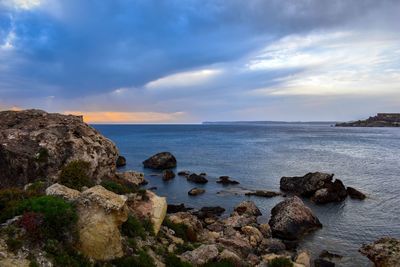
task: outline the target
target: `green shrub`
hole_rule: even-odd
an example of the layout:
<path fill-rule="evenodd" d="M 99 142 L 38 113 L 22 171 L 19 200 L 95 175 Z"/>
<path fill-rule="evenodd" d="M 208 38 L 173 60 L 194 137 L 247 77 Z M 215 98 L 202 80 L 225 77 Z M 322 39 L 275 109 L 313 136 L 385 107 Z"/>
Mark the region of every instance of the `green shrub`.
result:
<path fill-rule="evenodd" d="M 172 222 L 167 218 L 163 220 L 163 225 L 166 226 L 174 231 L 176 236 L 177 236 L 183 239 L 185 242 L 188 241 L 194 242 L 197 241 L 196 238 L 196 234 L 186 225 L 182 223 L 177 224 Z"/>
<path fill-rule="evenodd" d="M 116 180 L 108 179 L 101 182 L 101 185 L 108 190 L 113 192 L 117 194 L 125 194 L 132 193 L 137 191 L 137 187 L 133 186 L 134 185 L 125 184 L 122 182 Z"/>
<path fill-rule="evenodd" d="M 113 260 L 112 263 L 117 267 L 154 267 L 156 266 L 154 261 L 153 258 L 148 255 L 146 251 L 142 250 L 140 250 L 137 256 L 127 256 Z"/>
<path fill-rule="evenodd" d="M 94 186 L 94 181 L 89 177 L 88 173 L 91 163 L 79 160 L 70 162 L 62 168 L 59 178 L 59 182 L 67 187 L 72 188 L 80 191 L 82 187 L 85 186 L 89 187 Z"/>
<path fill-rule="evenodd" d="M 279 257 L 274 259 L 269 262 L 268 267 L 293 267 L 293 264 L 290 259 L 283 257 Z"/>
<path fill-rule="evenodd" d="M 226 260 L 220 260 L 222 261 L 214 262 L 209 262 L 205 264 L 201 265 L 201 267 L 235 267 L 236 265 L 230 261 Z"/>
<path fill-rule="evenodd" d="M 17 238 L 12 237 L 8 237 L 10 238 L 7 238 L 6 243 L 7 246 L 10 251 L 15 252 L 19 250 L 23 245 L 23 241 Z"/>
<path fill-rule="evenodd" d="M 132 215 L 129 215 L 127 220 L 122 226 L 122 230 L 121 228 L 123 235 L 124 235 L 128 237 L 136 237 L 138 236 L 145 240 L 146 237 L 146 233 L 152 235 L 154 234 L 153 225 L 150 220 L 147 219 L 141 220 L 136 217 Z"/>
<path fill-rule="evenodd" d="M 177 244 L 176 246 L 175 253 L 177 254 L 181 254 L 187 251 L 191 251 L 195 249 L 195 246 L 190 243 L 184 242 L 186 243 L 181 244 Z"/>
<path fill-rule="evenodd" d="M 35 161 L 39 162 L 40 163 L 44 163 L 48 161 L 49 153 L 47 149 L 43 147 L 41 147 L 35 156 Z"/>
<path fill-rule="evenodd" d="M 22 201 L 19 207 L 19 211 L 28 212 L 33 212 L 38 213 L 43 215 L 43 231 L 44 235 L 48 238 L 62 239 L 66 232 L 70 232 L 77 220 L 77 216 L 75 208 L 72 204 L 68 203 L 62 199 L 57 197 L 51 196 L 42 196 L 29 199 Z"/>
<path fill-rule="evenodd" d="M 78 253 L 75 249 L 70 246 L 58 241 L 54 239 L 49 239 L 46 243 L 44 249 L 52 259 L 55 267 L 62 267 L 66 266 L 71 267 L 89 267 L 93 266 L 89 259 L 82 255 Z"/>
<path fill-rule="evenodd" d="M 176 255 L 169 253 L 165 258 L 165 263 L 166 267 L 193 267 L 190 263 L 184 262 L 178 257 Z"/>

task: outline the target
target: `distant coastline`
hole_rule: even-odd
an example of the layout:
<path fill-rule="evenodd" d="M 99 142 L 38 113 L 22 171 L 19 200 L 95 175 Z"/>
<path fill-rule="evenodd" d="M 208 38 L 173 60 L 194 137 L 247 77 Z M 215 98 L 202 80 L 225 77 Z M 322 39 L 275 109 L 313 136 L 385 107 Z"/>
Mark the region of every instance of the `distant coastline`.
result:
<path fill-rule="evenodd" d="M 202 122 L 202 124 L 207 125 L 245 125 L 252 124 L 250 125 L 261 124 L 329 124 L 334 125 L 338 122 L 334 121 L 204 121 L 206 122 Z"/>
<path fill-rule="evenodd" d="M 338 123 L 335 124 L 336 127 L 400 127 L 400 113 L 379 113 L 375 116 L 367 118 L 369 119 L 363 120 L 354 121 L 350 122 Z"/>

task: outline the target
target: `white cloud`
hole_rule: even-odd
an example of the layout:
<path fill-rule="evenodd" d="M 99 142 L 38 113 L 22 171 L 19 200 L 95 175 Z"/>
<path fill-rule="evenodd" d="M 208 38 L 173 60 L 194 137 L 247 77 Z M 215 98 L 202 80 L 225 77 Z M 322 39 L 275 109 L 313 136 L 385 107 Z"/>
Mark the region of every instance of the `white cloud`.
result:
<path fill-rule="evenodd" d="M 213 78 L 220 74 L 222 71 L 218 69 L 202 69 L 204 70 L 199 70 L 187 72 L 183 72 L 170 75 L 150 82 L 145 85 L 146 88 L 151 89 L 164 88 L 187 87 L 198 85 L 209 81 Z"/>
<path fill-rule="evenodd" d="M 9 7 L 19 9 L 28 10 L 33 9 L 39 7 L 42 3 L 42 1 L 40 0 L 4 0 L 3 4 L 4 4 Z"/>
<path fill-rule="evenodd" d="M 0 49 L 6 50 L 10 50 L 14 48 L 14 42 L 16 38 L 16 35 L 14 31 L 10 31 L 6 36 L 3 42 L 0 46 Z"/>

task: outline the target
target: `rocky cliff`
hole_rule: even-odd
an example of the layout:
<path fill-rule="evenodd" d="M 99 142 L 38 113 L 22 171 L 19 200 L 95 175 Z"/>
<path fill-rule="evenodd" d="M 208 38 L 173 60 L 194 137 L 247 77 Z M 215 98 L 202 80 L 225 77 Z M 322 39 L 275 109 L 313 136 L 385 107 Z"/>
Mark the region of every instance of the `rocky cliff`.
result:
<path fill-rule="evenodd" d="M 81 116 L 77 116 L 47 113 L 40 110 L 26 110 L 22 111 L 0 111 L 0 188 L 14 186 L 21 187 L 38 179 L 47 179 L 54 180 L 58 175 L 62 167 L 67 163 L 74 160 L 82 160 L 89 163 L 88 175 L 98 181 L 103 178 L 114 174 L 118 155 L 118 150 L 113 143 L 84 122 Z"/>
<path fill-rule="evenodd" d="M 379 113 L 375 116 L 367 118 L 369 119 L 364 120 L 360 120 L 351 122 L 338 123 L 334 126 L 339 127 L 400 127 L 400 113 Z"/>

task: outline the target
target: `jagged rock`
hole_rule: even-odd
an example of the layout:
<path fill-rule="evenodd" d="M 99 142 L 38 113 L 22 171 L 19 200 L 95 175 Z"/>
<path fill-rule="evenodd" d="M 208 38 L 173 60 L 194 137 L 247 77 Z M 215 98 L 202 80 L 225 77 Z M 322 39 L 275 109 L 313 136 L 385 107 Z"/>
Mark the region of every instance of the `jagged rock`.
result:
<path fill-rule="evenodd" d="M 108 260 L 123 256 L 123 252 L 119 227 L 127 220 L 128 214 L 128 209 L 126 205 L 127 197 L 113 193 L 98 185 L 82 192 L 77 200 L 78 219 L 77 226 L 79 234 L 79 241 L 77 247 L 84 255 L 97 260 Z"/>
<path fill-rule="evenodd" d="M 158 169 L 164 170 L 165 169 L 175 168 L 177 166 L 177 162 L 175 157 L 169 152 L 162 152 L 154 155 L 142 162 L 145 168 Z"/>
<path fill-rule="evenodd" d="M 308 173 L 304 176 L 300 177 L 282 177 L 280 181 L 280 190 L 293 193 L 304 196 L 311 196 L 318 190 L 327 187 L 332 181 L 334 174 L 323 173 L 319 172 L 312 173 Z"/>
<path fill-rule="evenodd" d="M 239 182 L 234 180 L 231 180 L 229 176 L 221 176 L 220 175 L 219 180 L 218 180 L 215 182 L 225 185 L 232 185 L 239 184 Z"/>
<path fill-rule="evenodd" d="M 162 179 L 165 181 L 168 181 L 174 178 L 175 178 L 175 173 L 171 170 L 165 170 L 163 171 L 163 175 Z"/>
<path fill-rule="evenodd" d="M 304 235 L 312 231 L 322 227 L 322 225 L 318 219 L 309 208 L 305 206 L 302 200 L 296 196 L 293 196 L 277 204 L 271 211 L 271 218 L 269 224 L 271 227 L 273 235 L 280 238 L 290 240 L 295 240 L 300 238 Z"/>
<path fill-rule="evenodd" d="M 234 214 L 233 215 L 229 217 L 222 220 L 222 222 L 226 225 L 228 225 L 238 229 L 242 228 L 243 226 L 250 225 L 257 222 L 257 218 L 255 216 L 251 216 Z"/>
<path fill-rule="evenodd" d="M 239 255 L 243 257 L 246 257 L 253 249 L 248 239 L 240 235 L 234 235 L 236 236 L 228 237 L 229 238 L 223 237 L 218 239 L 217 242 L 225 248 L 230 250 L 233 251 Z"/>
<path fill-rule="evenodd" d="M 259 247 L 260 250 L 265 253 L 280 253 L 286 250 L 286 246 L 285 245 L 281 240 L 273 238 L 268 238 L 270 239 L 263 239 Z"/>
<path fill-rule="evenodd" d="M 168 204 L 167 209 L 167 213 L 174 213 L 181 212 L 185 212 L 192 209 L 193 208 L 184 207 L 186 206 L 182 203 L 177 205 L 172 204 Z"/>
<path fill-rule="evenodd" d="M 372 243 L 367 245 L 363 245 L 359 251 L 366 256 L 374 263 L 376 267 L 390 267 L 399 266 L 400 260 L 400 240 L 394 238 L 388 237 L 384 237 Z"/>
<path fill-rule="evenodd" d="M 225 260 L 230 262 L 233 263 L 234 266 L 241 266 L 241 259 L 238 255 L 231 251 L 227 249 L 224 249 L 220 254 L 218 258 L 220 259 L 218 260 Z"/>
<path fill-rule="evenodd" d="M 312 199 L 315 203 L 319 204 L 323 204 L 331 202 L 339 202 L 344 200 L 347 196 L 347 192 L 345 187 L 341 181 L 341 180 L 337 179 L 331 184 L 327 185 L 327 188 L 323 188 L 316 191 L 313 196 Z"/>
<path fill-rule="evenodd" d="M 56 183 L 46 189 L 46 195 L 58 196 L 68 201 L 74 202 L 80 195 L 80 192 L 77 190 L 72 189 L 60 184 Z"/>
<path fill-rule="evenodd" d="M 194 213 L 198 218 L 203 219 L 216 216 L 219 216 L 225 212 L 225 209 L 219 206 L 214 206 L 216 207 L 202 207 L 198 212 Z"/>
<path fill-rule="evenodd" d="M 22 111 L 0 111 L 0 188 L 11 187 L 21 187 L 44 177 L 52 181 L 57 179 L 62 166 L 71 161 L 78 160 L 89 162 L 88 175 L 98 182 L 103 178 L 114 175 L 116 167 L 116 161 L 119 153 L 115 145 L 90 126 L 84 123 L 81 116 L 77 116 L 48 113 L 38 110 L 26 110 Z"/>
<path fill-rule="evenodd" d="M 353 199 L 355 199 L 364 200 L 366 197 L 367 196 L 363 193 L 352 187 L 347 187 L 347 192 L 349 196 Z"/>
<path fill-rule="evenodd" d="M 208 181 L 204 176 L 198 175 L 194 173 L 192 174 L 190 174 L 187 178 L 188 181 L 196 183 L 203 184 L 207 183 Z"/>
<path fill-rule="evenodd" d="M 239 215 L 243 215 L 243 214 L 251 216 L 258 216 L 262 215 L 260 211 L 254 203 L 255 202 L 249 201 L 244 201 L 242 202 L 234 208 L 234 212 L 235 210 Z"/>
<path fill-rule="evenodd" d="M 188 195 L 193 196 L 195 196 L 205 193 L 205 190 L 201 188 L 192 188 L 189 192 L 188 190 Z"/>
<path fill-rule="evenodd" d="M 196 266 L 199 266 L 207 263 L 217 258 L 219 253 L 216 245 L 201 245 L 201 246 L 191 251 L 188 251 L 182 254 L 181 257 L 183 260 L 187 261 Z"/>
<path fill-rule="evenodd" d="M 259 227 L 260 232 L 262 233 L 265 238 L 270 238 L 272 235 L 272 233 L 270 225 L 266 223 L 262 224 L 260 224 Z"/>
<path fill-rule="evenodd" d="M 122 167 L 126 165 L 126 158 L 122 156 L 118 156 L 117 160 L 116 161 L 116 167 Z"/>
<path fill-rule="evenodd" d="M 322 259 L 318 258 L 320 259 L 315 259 L 314 262 L 314 267 L 335 267 L 335 263 Z"/>
<path fill-rule="evenodd" d="M 295 259 L 295 263 L 303 265 L 305 267 L 310 267 L 311 262 L 310 255 L 307 251 L 302 251 L 298 253 Z"/>
<path fill-rule="evenodd" d="M 188 236 L 191 240 L 192 242 L 197 241 L 198 235 L 200 235 L 203 230 L 203 228 L 202 224 L 198 219 L 197 217 L 193 215 L 188 212 L 179 212 L 169 215 L 168 218 L 172 223 L 177 224 L 183 223 L 184 224 L 189 227 L 188 228 Z"/>
<path fill-rule="evenodd" d="M 256 228 L 248 225 L 241 228 L 242 233 L 249 238 L 249 241 L 252 246 L 255 247 L 263 240 L 263 236 L 261 232 Z"/>
<path fill-rule="evenodd" d="M 250 196 L 254 196 L 265 197 L 269 198 L 281 195 L 281 193 L 277 192 L 262 190 L 255 190 L 257 191 L 246 192 L 245 195 Z"/>
<path fill-rule="evenodd" d="M 166 198 L 158 196 L 154 192 L 150 191 L 146 191 L 146 198 L 141 200 L 129 201 L 129 207 L 130 211 L 140 218 L 145 218 L 150 219 L 153 224 L 153 228 L 156 235 L 159 231 L 165 217 L 167 212 L 167 205 Z"/>
<path fill-rule="evenodd" d="M 128 182 L 137 186 L 143 185 L 145 182 L 144 173 L 133 171 L 128 171 L 124 172 L 117 172 L 116 174 L 117 178 Z"/>

